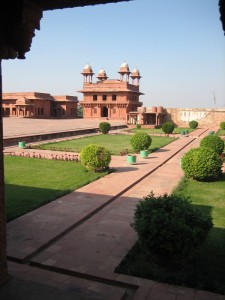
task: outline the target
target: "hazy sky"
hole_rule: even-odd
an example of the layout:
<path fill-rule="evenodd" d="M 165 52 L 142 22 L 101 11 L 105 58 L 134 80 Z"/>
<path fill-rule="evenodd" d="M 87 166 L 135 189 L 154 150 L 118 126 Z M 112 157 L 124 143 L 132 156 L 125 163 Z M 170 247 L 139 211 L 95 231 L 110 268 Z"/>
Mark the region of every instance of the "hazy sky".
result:
<path fill-rule="evenodd" d="M 202 108 L 225 107 L 225 39 L 219 13 L 218 0 L 136 0 L 129 2 L 60 10 L 45 12 L 41 21 L 41 30 L 37 31 L 32 43 L 31 51 L 26 54 L 26 60 L 9 60 L 3 62 L 3 92 L 42 92 L 54 95 L 76 95 L 82 101 L 82 94 L 76 92 L 82 88 L 83 79 L 80 73 L 85 65 L 89 63 L 96 74 L 103 67 L 110 79 L 119 79 L 118 73 L 120 66 L 124 61 L 128 63 L 131 72 L 136 66 L 140 71 L 141 75 L 140 89 L 145 95 L 139 99 L 148 107 L 154 106 L 175 107 L 197 107 Z"/>

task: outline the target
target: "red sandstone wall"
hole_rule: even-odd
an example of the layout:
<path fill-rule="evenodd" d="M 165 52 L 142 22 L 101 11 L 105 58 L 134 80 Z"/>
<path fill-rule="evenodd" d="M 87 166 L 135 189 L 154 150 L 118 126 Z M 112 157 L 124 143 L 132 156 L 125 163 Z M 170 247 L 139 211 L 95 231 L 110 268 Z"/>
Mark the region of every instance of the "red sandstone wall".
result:
<path fill-rule="evenodd" d="M 76 118 L 77 116 L 77 103 L 71 102 L 67 102 L 66 105 L 66 109 L 65 107 L 66 111 L 65 116 L 67 118 Z"/>
<path fill-rule="evenodd" d="M 166 110 L 167 114 L 166 117 L 166 121 L 170 121 L 172 120 L 176 125 L 181 127 L 184 126 L 184 127 L 188 126 L 189 121 L 194 120 L 195 120 L 199 123 L 199 127 L 203 127 L 218 126 L 220 125 L 220 122 L 225 121 L 225 109 L 199 109 L 171 108 L 167 108 Z"/>
<path fill-rule="evenodd" d="M 35 99 L 34 101 L 33 99 L 34 105 L 34 117 L 37 118 L 50 118 L 51 115 L 50 110 L 50 101 L 46 101 Z"/>
<path fill-rule="evenodd" d="M 122 119 L 126 120 L 127 113 L 126 108 L 127 107 L 118 107 L 116 104 L 112 105 L 113 104 L 107 105 L 95 105 L 93 104 L 92 106 L 83 108 L 83 117 L 86 118 L 99 118 L 103 117 L 102 114 L 102 108 L 103 106 L 107 107 L 108 111 L 108 116 L 106 116 L 110 119 Z"/>

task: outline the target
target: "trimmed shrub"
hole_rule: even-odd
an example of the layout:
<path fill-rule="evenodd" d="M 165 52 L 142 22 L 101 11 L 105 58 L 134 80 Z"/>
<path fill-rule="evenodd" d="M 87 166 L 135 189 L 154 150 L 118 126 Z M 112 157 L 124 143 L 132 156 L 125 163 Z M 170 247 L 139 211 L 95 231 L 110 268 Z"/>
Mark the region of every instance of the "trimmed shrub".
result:
<path fill-rule="evenodd" d="M 189 127 L 192 129 L 196 129 L 198 126 L 198 122 L 194 120 L 193 120 L 189 122 Z"/>
<path fill-rule="evenodd" d="M 198 148 L 194 148 L 192 149 L 191 149 L 187 152 L 184 155 L 181 159 L 180 162 L 181 167 L 184 172 L 185 176 L 188 177 L 193 178 L 194 176 L 194 170 L 195 172 L 193 161 L 195 154 L 197 150 L 196 149 Z"/>
<path fill-rule="evenodd" d="M 136 124 L 136 128 L 139 129 L 141 129 L 141 124 Z"/>
<path fill-rule="evenodd" d="M 108 134 L 109 131 L 111 126 L 110 123 L 106 122 L 101 122 L 99 125 L 99 130 L 104 134 Z"/>
<path fill-rule="evenodd" d="M 174 128 L 175 127 L 173 123 L 169 122 L 165 122 L 162 126 L 162 129 L 165 134 L 171 134 L 173 132 Z"/>
<path fill-rule="evenodd" d="M 217 179 L 221 176 L 222 172 L 221 170 L 222 164 L 222 160 L 216 152 L 209 148 L 205 147 L 198 147 L 200 148 L 195 148 L 190 150 L 182 157 L 181 162 L 181 167 L 183 170 L 186 177 L 189 177 L 194 179 L 198 181 L 213 181 Z"/>
<path fill-rule="evenodd" d="M 208 135 L 201 140 L 200 145 L 202 147 L 207 147 L 213 150 L 220 155 L 223 152 L 224 148 L 224 142 L 219 136 L 213 135 Z"/>
<path fill-rule="evenodd" d="M 104 170 L 108 168 L 111 160 L 111 152 L 104 147 L 96 144 L 92 144 L 86 146 L 82 148 L 80 155 L 80 158 L 81 162 L 88 170 L 93 171 L 100 171 Z"/>
<path fill-rule="evenodd" d="M 220 125 L 220 129 L 225 130 L 225 122 L 221 122 Z"/>
<path fill-rule="evenodd" d="M 194 257 L 198 249 L 204 242 L 207 235 L 213 224 L 211 217 L 204 214 L 196 207 L 190 204 L 190 202 L 186 199 L 176 195 L 164 195 L 159 197 L 155 197 L 153 192 L 137 204 L 134 215 L 134 221 L 131 225 L 137 233 L 140 243 L 149 253 L 154 255 L 159 258 L 162 263 L 177 263 Z"/>
<path fill-rule="evenodd" d="M 131 145 L 135 152 L 139 152 L 141 150 L 147 150 L 151 144 L 152 140 L 152 138 L 145 132 L 139 132 L 141 133 L 136 133 L 132 136 L 131 141 Z"/>

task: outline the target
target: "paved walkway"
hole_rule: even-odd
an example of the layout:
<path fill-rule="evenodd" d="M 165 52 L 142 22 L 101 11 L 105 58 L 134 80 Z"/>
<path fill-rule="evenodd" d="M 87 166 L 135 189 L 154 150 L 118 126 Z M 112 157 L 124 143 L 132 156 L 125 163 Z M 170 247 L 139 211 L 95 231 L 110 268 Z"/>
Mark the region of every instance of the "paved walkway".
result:
<path fill-rule="evenodd" d="M 41 119 L 17 118 L 12 117 L 10 118 L 3 118 L 3 138 L 9 138 L 13 137 L 31 135 L 49 133 L 58 132 L 62 132 L 75 130 L 93 128 L 98 128 L 100 122 L 107 121 L 105 118 L 99 119 Z M 124 125 L 124 121 L 118 120 L 109 120 L 111 126 Z"/>
<path fill-rule="evenodd" d="M 58 288 L 59 296 L 68 299 L 73 293 L 74 299 L 86 299 L 141 300 L 145 299 L 152 300 L 170 299 L 177 300 L 201 299 L 208 300 L 225 299 L 225 296 L 186 288 L 173 286 L 152 281 L 114 273 L 114 270 L 135 242 L 137 237 L 130 225 L 133 218 L 133 212 L 137 202 L 153 190 L 156 195 L 171 193 L 183 175 L 180 165 L 180 159 L 187 150 L 198 145 L 200 139 L 195 137 L 207 135 L 208 131 L 198 129 L 192 137 L 182 137 L 162 149 L 151 154 L 147 160 L 138 156 L 136 165 L 128 165 L 125 156 L 113 157 L 111 165 L 116 171 L 101 179 L 75 191 L 48 204 L 7 224 L 8 244 L 8 255 L 11 260 L 19 261 L 25 264 L 9 263 L 9 268 L 14 280 L 11 284 L 18 281 L 22 291 L 27 282 L 37 290 L 39 284 L 46 294 L 36 299 L 52 299 L 48 297 L 52 287 Z M 28 297 L 23 299 L 33 299 Z"/>

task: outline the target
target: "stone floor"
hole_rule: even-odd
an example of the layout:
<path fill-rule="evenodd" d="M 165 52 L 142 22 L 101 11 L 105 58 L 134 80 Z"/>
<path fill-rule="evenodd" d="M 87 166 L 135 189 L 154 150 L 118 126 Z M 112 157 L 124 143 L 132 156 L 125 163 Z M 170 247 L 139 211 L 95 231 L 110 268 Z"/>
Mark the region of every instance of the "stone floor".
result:
<path fill-rule="evenodd" d="M 7 224 L 9 267 L 11 278 L 6 285 L 0 287 L 0 299 L 20 299 L 24 300 L 35 299 L 72 299 L 155 300 L 189 300 L 193 299 L 204 300 L 224 300 L 225 296 L 197 290 L 165 284 L 120 274 L 114 273 L 115 268 L 123 258 L 136 240 L 136 236 L 130 225 L 132 221 L 134 209 L 138 201 L 152 191 L 157 195 L 171 192 L 175 187 L 183 175 L 180 165 L 180 159 L 187 150 L 198 145 L 201 137 L 208 134 L 209 130 L 198 129 L 191 137 L 183 137 L 153 153 L 146 159 L 137 156 L 137 163 L 133 165 L 128 164 L 125 156 L 114 156 L 111 165 L 116 171 L 101 179 L 75 191 L 48 204 Z"/>
<path fill-rule="evenodd" d="M 47 133 L 68 131 L 98 127 L 99 123 L 103 121 L 108 121 L 104 118 L 100 119 L 38 119 L 20 118 L 16 118 L 10 117 L 12 118 L 3 118 L 3 137 L 5 138 L 21 136 L 26 135 L 31 135 Z M 117 120 L 110 120 L 110 125 L 123 125 L 125 121 Z"/>

